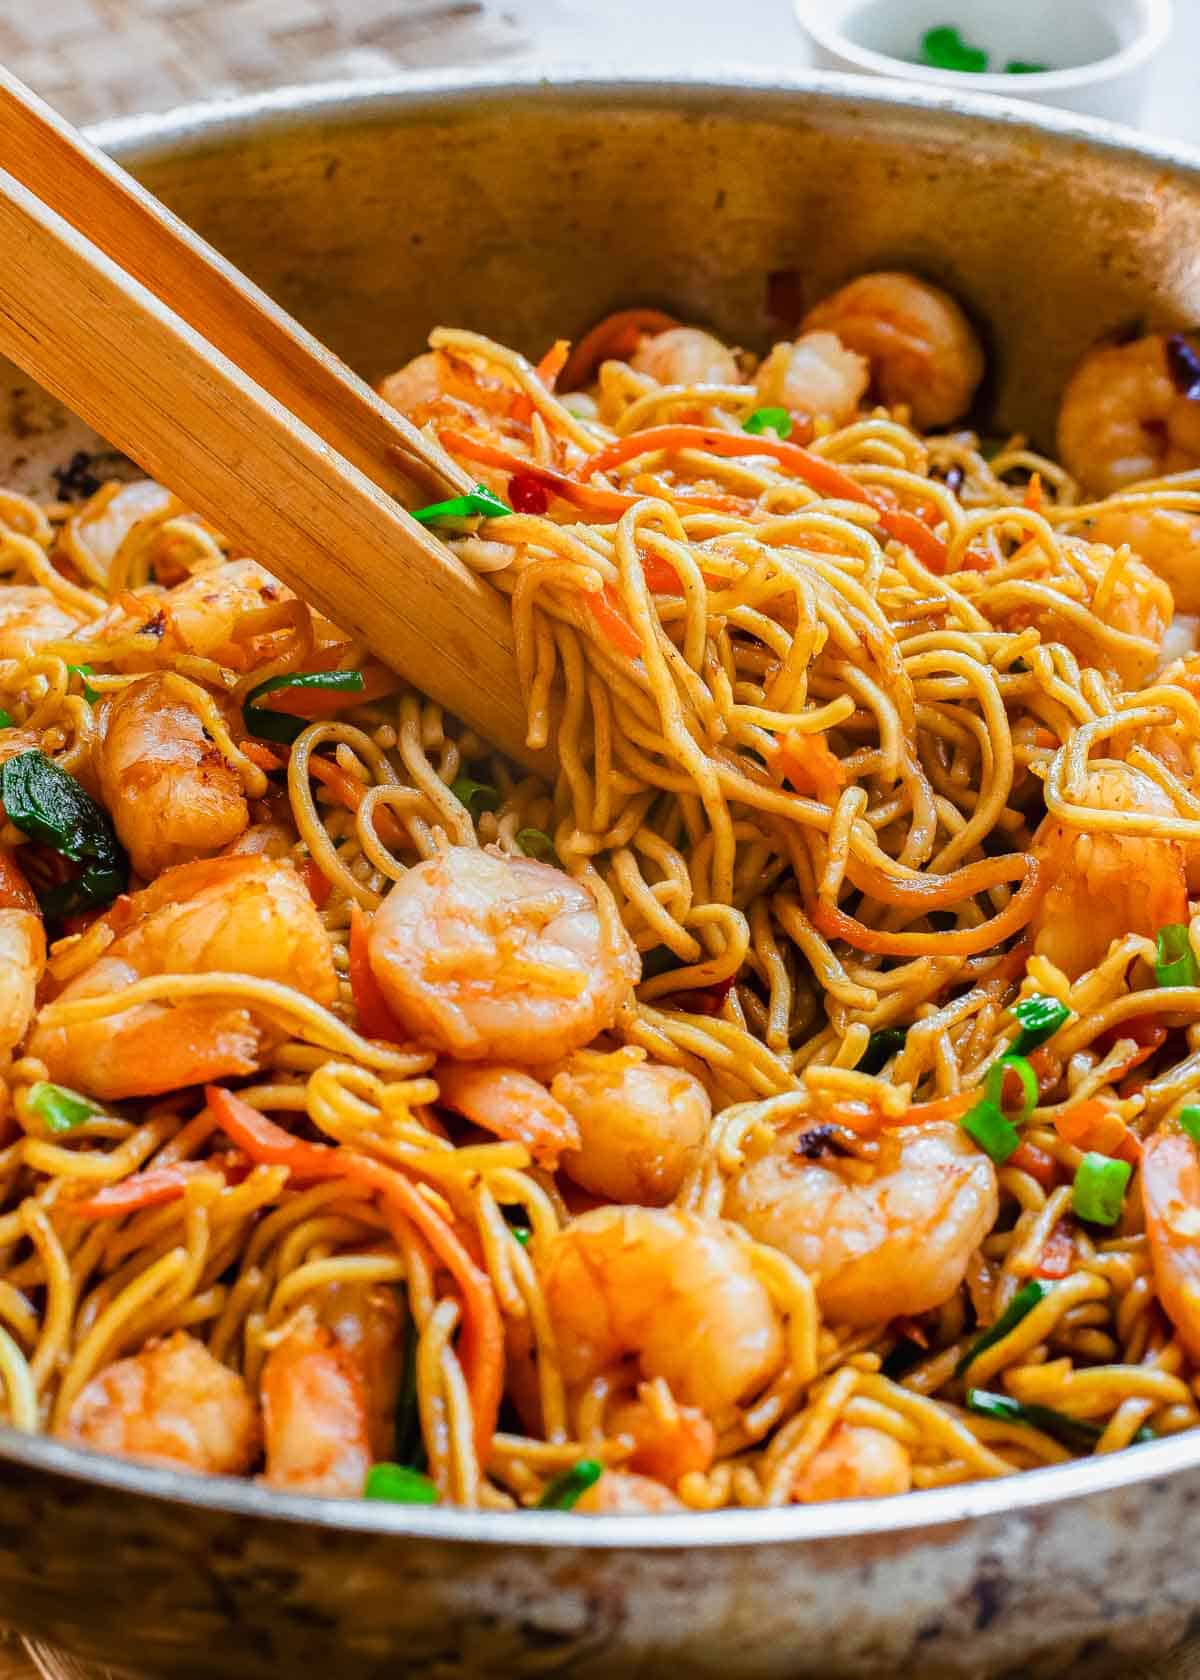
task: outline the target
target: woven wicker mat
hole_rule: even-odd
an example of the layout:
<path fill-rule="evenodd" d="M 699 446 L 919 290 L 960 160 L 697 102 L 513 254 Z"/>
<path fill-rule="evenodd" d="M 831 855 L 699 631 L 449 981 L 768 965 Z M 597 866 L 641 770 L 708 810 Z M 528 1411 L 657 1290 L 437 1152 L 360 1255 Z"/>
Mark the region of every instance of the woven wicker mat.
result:
<path fill-rule="evenodd" d="M 0 58 L 75 122 L 83 124 L 130 112 L 163 110 L 181 102 L 318 79 L 374 77 L 399 69 L 470 63 L 537 49 L 537 17 L 548 13 L 554 0 L 349 0 L 35 0 L 0 0 Z M 105 1680 L 104 1674 L 32 1642 L 27 1646 L 0 1631 L 0 1680 Z M 1193 1647 L 1158 1666 L 1131 1670 L 1126 1680 L 1200 1680 L 1200 1647 Z"/>

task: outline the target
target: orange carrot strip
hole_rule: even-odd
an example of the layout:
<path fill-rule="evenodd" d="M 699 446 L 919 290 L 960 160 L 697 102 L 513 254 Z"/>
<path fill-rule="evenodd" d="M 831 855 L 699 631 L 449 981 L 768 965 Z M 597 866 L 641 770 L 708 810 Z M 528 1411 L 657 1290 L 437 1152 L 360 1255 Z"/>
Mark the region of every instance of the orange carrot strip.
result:
<path fill-rule="evenodd" d="M 71 1205 L 69 1211 L 80 1217 L 92 1219 L 119 1217 L 143 1209 L 167 1204 L 182 1197 L 190 1180 L 219 1171 L 213 1164 L 201 1161 L 187 1161 L 165 1166 L 153 1167 L 134 1174 L 122 1181 L 104 1187 L 84 1201 Z"/>
<path fill-rule="evenodd" d="M 1031 1176 L 1047 1191 L 1053 1190 L 1058 1180 L 1058 1165 L 1053 1155 L 1028 1141 L 1023 1141 L 1006 1162 Z"/>
<path fill-rule="evenodd" d="M 327 903 L 331 893 L 331 884 L 314 860 L 310 856 L 300 872 L 305 886 L 318 910 L 323 909 Z"/>
<path fill-rule="evenodd" d="M 953 1121 L 958 1119 L 976 1104 L 978 1092 L 961 1092 L 944 1097 L 912 1105 L 897 1115 L 887 1114 L 872 1102 L 865 1105 L 853 1102 L 833 1103 L 826 1112 L 830 1120 L 862 1135 L 873 1136 L 880 1130 Z"/>
<path fill-rule="evenodd" d="M 562 1151 L 580 1148 L 579 1129 L 569 1112 L 531 1075 L 519 1069 L 491 1064 L 458 1064 L 446 1062 L 436 1068 L 440 1103 L 498 1137 L 520 1142 L 528 1148 L 539 1166 L 555 1171 Z"/>
<path fill-rule="evenodd" d="M 856 856 L 847 863 L 847 876 L 858 890 L 886 904 L 908 909 L 939 910 L 957 906 L 998 885 L 1024 879 L 1035 862 L 1028 854 L 1015 853 L 996 857 L 983 858 L 944 875 L 926 874 L 913 877 L 897 877 Z"/>
<path fill-rule="evenodd" d="M 827 939 L 841 939 L 856 949 L 876 954 L 908 956 L 915 955 L 976 955 L 1003 942 L 1032 918 L 1040 892 L 1040 877 L 1036 859 L 1029 855 L 1022 855 L 1028 871 L 1019 889 L 1002 912 L 976 928 L 924 933 L 900 932 L 871 928 L 833 906 L 813 899 L 808 902 L 807 912 L 814 925 Z M 939 883 L 954 880 L 953 876 L 933 878 Z M 938 907 L 935 902 L 928 901 L 923 905 L 926 910 Z M 1009 860 L 980 860 L 988 865 Z M 955 872 L 955 876 L 965 875 L 967 870 Z"/>
<path fill-rule="evenodd" d="M 278 771 L 286 768 L 287 759 L 262 742 L 249 738 L 239 742 L 239 748 L 249 760 L 259 768 L 267 772 Z"/>
<path fill-rule="evenodd" d="M 917 516 L 902 509 L 885 509 L 880 512 L 880 524 L 889 535 L 912 551 L 926 569 L 940 575 L 946 571 L 947 551 L 945 543 Z"/>
<path fill-rule="evenodd" d="M 406 1042 L 408 1036 L 395 1018 L 378 984 L 370 964 L 368 946 L 369 920 L 358 904 L 352 907 L 348 950 L 350 983 L 357 1014 L 359 1031 L 366 1037 L 393 1043 Z"/>
<path fill-rule="evenodd" d="M 1034 472 L 1027 487 L 1024 498 L 1024 505 L 1026 509 L 1036 512 L 1041 512 L 1044 500 L 1042 479 L 1040 472 Z"/>
<path fill-rule="evenodd" d="M 823 731 L 810 735 L 794 729 L 788 733 L 778 745 L 774 761 L 775 769 L 799 793 L 816 797 L 824 804 L 833 807 L 845 786 L 845 774 L 841 763 L 829 747 Z"/>
<path fill-rule="evenodd" d="M 460 1288 L 463 1310 L 461 1360 L 475 1420 L 475 1443 L 481 1466 L 487 1463 L 498 1415 L 504 1376 L 504 1331 L 490 1278 L 475 1264 L 454 1231 L 419 1191 L 418 1187 L 397 1169 L 347 1148 L 308 1143 L 296 1138 L 225 1089 L 209 1085 L 205 1096 L 224 1133 L 256 1163 L 287 1165 L 300 1179 L 328 1180 L 345 1177 L 378 1191 L 392 1213 L 416 1230 Z"/>
<path fill-rule="evenodd" d="M 585 384 L 598 364 L 606 359 L 625 359 L 637 352 L 641 337 L 668 330 L 680 324 L 675 318 L 656 309 L 638 307 L 615 312 L 605 317 L 588 331 L 577 343 L 562 369 L 561 383 L 564 390 L 577 389 Z"/>
<path fill-rule="evenodd" d="M 9 848 L 0 847 L 0 908 L 20 909 L 38 913 L 38 900 Z"/>
<path fill-rule="evenodd" d="M 372 660 L 362 667 L 363 686 L 361 690 L 342 692 L 312 688 L 286 688 L 273 692 L 266 703 L 274 710 L 312 721 L 333 717 L 349 708 L 383 698 L 397 691 L 402 685 L 400 679 L 379 661 Z M 308 663 L 308 669 L 322 671 L 334 668 L 336 661 L 317 654 Z"/>
<path fill-rule="evenodd" d="M 1054 1118 L 1054 1126 L 1063 1140 L 1077 1148 L 1123 1159 L 1135 1166 L 1141 1158 L 1141 1142 L 1112 1107 L 1101 1100 L 1093 1098 L 1072 1106 Z"/>
<path fill-rule="evenodd" d="M 1144 1016 L 1125 1022 L 1098 1035 L 1093 1046 L 1104 1056 L 1121 1041 L 1131 1042 L 1134 1047 L 1125 1060 L 1112 1070 L 1110 1076 L 1114 1081 L 1123 1078 L 1133 1070 L 1152 1057 L 1169 1036 L 1166 1025 L 1152 1016 Z"/>
<path fill-rule="evenodd" d="M 619 652 L 630 658 L 639 658 L 642 652 L 640 638 L 621 610 L 618 598 L 611 585 L 605 585 L 601 591 L 584 593 L 583 600 L 595 618 L 600 629 Z"/>
<path fill-rule="evenodd" d="M 1069 1275 L 1074 1259 L 1074 1242 L 1070 1230 L 1060 1222 L 1055 1226 L 1046 1243 L 1034 1275 L 1040 1278 L 1059 1279 Z"/>

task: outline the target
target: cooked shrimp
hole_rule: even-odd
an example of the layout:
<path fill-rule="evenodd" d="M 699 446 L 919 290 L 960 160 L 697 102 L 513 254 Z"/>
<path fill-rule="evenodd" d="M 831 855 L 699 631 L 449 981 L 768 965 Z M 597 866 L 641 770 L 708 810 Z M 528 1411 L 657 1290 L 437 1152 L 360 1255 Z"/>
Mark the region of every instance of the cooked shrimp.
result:
<path fill-rule="evenodd" d="M 1088 351 L 1076 368 L 1063 395 L 1058 420 L 1058 449 L 1063 465 L 1092 493 L 1105 497 L 1135 482 L 1200 466 L 1200 402 L 1180 392 L 1172 377 L 1168 355 L 1169 336 L 1156 333 L 1122 345 L 1107 345 Z"/>
<path fill-rule="evenodd" d="M 150 675 L 119 691 L 105 707 L 96 767 L 101 791 L 119 837 L 129 853 L 135 870 L 147 880 L 176 864 L 215 854 L 238 838 L 250 821 L 242 781 L 212 742 L 192 706 L 172 692 L 166 676 Z"/>
<path fill-rule="evenodd" d="M 782 1250 L 811 1275 L 824 1316 L 832 1323 L 863 1327 L 932 1310 L 947 1301 L 962 1283 L 970 1257 L 994 1222 L 999 1208 L 994 1165 L 956 1124 L 932 1123 L 884 1131 L 880 1138 L 880 1155 L 867 1178 L 860 1162 L 813 1161 L 795 1153 L 796 1130 L 781 1131 L 769 1151 L 745 1167 L 729 1188 L 724 1211 L 758 1240 Z"/>
<path fill-rule="evenodd" d="M 38 985 L 45 967 L 46 943 L 42 917 L 35 912 L 21 907 L 0 907 L 0 1058 L 17 1047 L 23 1040 L 33 1017 Z"/>
<path fill-rule="evenodd" d="M 629 1468 L 673 1487 L 690 1471 L 705 1472 L 711 1467 L 716 1451 L 716 1433 L 710 1420 L 697 1407 L 674 1405 L 665 1411 L 646 1396 L 624 1402 L 608 1413 L 607 1426 L 612 1433 L 631 1437 L 635 1447 L 628 1460 Z"/>
<path fill-rule="evenodd" d="M 858 277 L 816 306 L 803 321 L 804 332 L 822 331 L 835 334 L 843 346 L 868 360 L 875 389 L 888 407 L 907 405 L 917 428 L 924 431 L 946 425 L 967 412 L 985 371 L 984 355 L 972 327 L 957 302 L 944 290 L 907 274 L 879 271 Z"/>
<path fill-rule="evenodd" d="M 95 497 L 67 523 L 71 539 L 83 549 L 100 577 L 107 578 L 115 557 L 125 539 L 138 523 L 168 509 L 174 500 L 173 494 L 152 480 L 136 480 L 119 486 L 110 497 Z"/>
<path fill-rule="evenodd" d="M 644 339 L 631 360 L 631 367 L 664 385 L 739 384 L 741 380 L 737 359 L 732 351 L 711 334 L 693 327 L 674 327 Z"/>
<path fill-rule="evenodd" d="M 1116 549 L 1128 544 L 1145 565 L 1169 587 L 1177 612 L 1189 615 L 1200 613 L 1200 518 L 1191 514 L 1159 508 L 1121 508 L 1102 509 L 1092 521 L 1086 534 L 1089 540 Z"/>
<path fill-rule="evenodd" d="M 564 1149 L 579 1146 L 579 1131 L 569 1111 L 537 1080 L 522 1070 L 493 1065 L 442 1063 L 437 1070 L 440 1102 L 492 1134 L 524 1143 L 538 1164 L 554 1171 Z"/>
<path fill-rule="evenodd" d="M 93 965 L 69 982 L 56 1001 L 63 1003 L 121 990 L 139 979 L 155 975 L 229 973 L 280 981 L 326 1006 L 336 998 L 337 982 L 329 940 L 306 888 L 290 864 L 264 858 L 234 856 L 176 866 L 126 902 L 118 923 L 123 929 Z M 188 1085 L 256 1071 L 265 1049 L 278 1040 L 280 1029 L 249 1008 L 231 1001 L 186 1000 L 177 1004 L 148 1002 L 95 1019 L 50 1026 L 39 1017 L 28 1050 L 48 1064 L 51 1078 L 107 1099 L 158 1094 Z"/>
<path fill-rule="evenodd" d="M 443 394 L 441 374 L 441 359 L 436 352 L 429 351 L 419 355 L 383 380 L 379 387 L 380 395 L 396 408 L 407 414 L 436 402 Z"/>
<path fill-rule="evenodd" d="M 784 1351 L 779 1317 L 741 1242 L 722 1223 L 674 1210 L 615 1206 L 598 1208 L 579 1216 L 548 1242 L 539 1260 L 546 1303 L 555 1331 L 563 1373 L 568 1385 L 583 1385 L 626 1358 L 635 1360 L 643 1379 L 664 1378 L 677 1402 L 700 1408 L 718 1428 L 730 1419 L 738 1405 L 758 1392 L 778 1369 Z"/>
<path fill-rule="evenodd" d="M 104 1367 L 82 1390 L 71 1409 L 63 1434 L 70 1441 L 108 1453 L 165 1462 L 195 1471 L 242 1475 L 258 1456 L 260 1436 L 257 1410 L 242 1378 L 217 1361 L 200 1342 L 180 1330 L 164 1341 L 151 1342 L 136 1354 Z"/>
<path fill-rule="evenodd" d="M 687 1071 L 647 1062 L 642 1051 L 626 1049 L 609 1054 L 586 1050 L 578 1052 L 552 1082 L 551 1094 L 566 1108 L 578 1128 L 579 1146 L 564 1156 L 563 1168 L 575 1183 L 594 1194 L 621 1203 L 662 1206 L 674 1198 L 707 1133 L 712 1115 L 711 1103 L 701 1082 Z"/>
<path fill-rule="evenodd" d="M 299 1315 L 286 1336 L 268 1354 L 261 1381 L 266 1454 L 265 1479 L 275 1487 L 351 1498 L 361 1494 L 370 1463 L 390 1453 L 394 1430 L 394 1411 L 400 1383 L 399 1312 L 390 1291 L 332 1286 Z"/>
<path fill-rule="evenodd" d="M 1153 938 L 1159 926 L 1188 921 L 1186 854 L 1179 841 L 1158 837 L 1084 831 L 1048 815 L 1036 834 L 1033 849 L 1048 885 L 1029 928 L 1037 954 L 1046 956 L 1072 980 L 1095 966 L 1106 954 L 1113 941 L 1131 933 Z M 1140 812 L 1176 816 L 1172 798 L 1150 778 L 1121 762 L 1101 761 L 1090 765 L 1076 803 L 1103 812 Z"/>
<path fill-rule="evenodd" d="M 835 1500 L 887 1497 L 910 1491 L 912 1484 L 912 1463 L 907 1449 L 891 1435 L 872 1427 L 843 1423 L 837 1424 L 818 1452 L 798 1473 L 793 1486 L 792 1497 L 798 1503 L 817 1503 Z"/>
<path fill-rule="evenodd" d="M 595 1484 L 582 1495 L 574 1507 L 575 1511 L 587 1514 L 633 1516 L 684 1511 L 685 1507 L 666 1486 L 646 1476 L 620 1471 L 605 1471 Z"/>
<path fill-rule="evenodd" d="M 1200 1162 L 1194 1142 L 1181 1132 L 1161 1130 L 1144 1141 L 1140 1172 L 1141 1190 L 1152 1265 L 1159 1298 L 1191 1360 L 1200 1362 Z"/>
<path fill-rule="evenodd" d="M 588 890 L 561 871 L 535 860 L 459 846 L 414 866 L 395 884 L 373 919 L 368 946 L 371 969 L 394 1014 L 422 1043 L 464 1060 L 494 1059 L 529 1065 L 556 1061 L 610 1027 L 641 970 L 634 946 L 619 925 L 603 918 Z"/>
<path fill-rule="evenodd" d="M 9 585 L 0 586 L 0 659 L 23 659 L 48 643 L 71 638 L 85 621 L 82 614 L 75 614 L 43 586 Z"/>
<path fill-rule="evenodd" d="M 758 369 L 755 380 L 758 397 L 764 405 L 776 405 L 826 420 L 839 427 L 852 421 L 870 386 L 870 366 L 864 358 L 845 346 L 833 332 L 808 332 L 792 343 L 777 343 Z"/>
<path fill-rule="evenodd" d="M 146 590 L 123 596 L 115 608 L 90 632 L 101 637 L 117 638 L 150 626 L 157 645 L 134 654 L 121 654 L 111 661 L 117 670 L 144 669 L 146 661 L 160 655 L 165 662 L 175 659 L 180 652 L 211 658 L 236 669 L 247 668 L 255 659 L 253 640 L 239 640 L 235 635 L 243 618 L 264 608 L 294 599 L 293 593 L 252 559 L 242 558 L 199 565 L 187 578 L 166 591 Z"/>

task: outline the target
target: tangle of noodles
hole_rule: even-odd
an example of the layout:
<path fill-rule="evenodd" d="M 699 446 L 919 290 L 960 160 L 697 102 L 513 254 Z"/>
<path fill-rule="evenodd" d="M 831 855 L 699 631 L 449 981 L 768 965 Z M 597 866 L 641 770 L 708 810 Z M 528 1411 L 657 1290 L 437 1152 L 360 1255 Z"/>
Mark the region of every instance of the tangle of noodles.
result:
<path fill-rule="evenodd" d="M 901 276 L 879 276 L 761 364 L 654 312 L 627 312 L 588 336 L 567 368 L 581 390 L 557 394 L 565 344 L 539 366 L 477 334 L 443 329 L 384 389 L 515 511 L 444 519 L 439 530 L 510 601 L 532 746 L 553 745 L 561 768 L 552 787 L 523 775 L 155 486 L 109 484 L 80 506 L 0 496 L 0 762 L 54 763 L 113 821 L 129 882 L 52 912 L 82 864 L 14 803 L 0 832 L 0 1373 L 6 1422 L 116 1452 L 346 1496 L 392 1487 L 484 1509 L 581 1499 L 579 1509 L 713 1509 L 936 1487 L 1114 1450 L 1200 1423 L 1200 1175 L 1189 1105 L 1200 1100 L 1200 667 L 1164 576 L 1200 527 L 1200 453 L 1092 500 L 1116 459 L 1059 466 L 1024 447 L 912 424 L 950 389 L 939 426 L 966 409 L 983 362 L 950 300 Z M 1022 1030 L 1013 1008 L 1035 995 L 1058 1005 L 1049 1039 L 989 1079 Z M 997 1106 L 1020 1125 L 1019 1145 L 996 1145 Z M 920 292 L 933 318 L 889 320 Z M 383 1462 L 429 1479 L 388 1484 Z M 1097 414 L 1098 450 L 1122 417 Z M 259 685 L 320 672 L 316 686 Z"/>

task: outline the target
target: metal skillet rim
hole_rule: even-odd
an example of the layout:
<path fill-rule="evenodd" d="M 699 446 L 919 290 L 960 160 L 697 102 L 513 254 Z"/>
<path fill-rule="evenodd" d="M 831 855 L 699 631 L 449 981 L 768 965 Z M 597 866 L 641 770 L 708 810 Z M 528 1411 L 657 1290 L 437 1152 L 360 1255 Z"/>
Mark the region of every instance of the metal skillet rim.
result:
<path fill-rule="evenodd" d="M 232 1477 L 205 1477 L 98 1453 L 0 1426 L 0 1461 L 111 1490 L 226 1515 L 361 1533 L 458 1543 L 552 1548 L 673 1550 L 846 1540 L 868 1535 L 925 1532 L 1149 1484 L 1200 1466 L 1200 1429 L 1108 1456 L 884 1500 L 774 1509 L 579 1519 L 558 1511 L 478 1512 L 288 1494 Z M 633 109 L 666 99 L 699 112 L 719 112 L 723 100 L 755 95 L 774 107 L 807 95 L 871 108 L 964 118 L 1056 143 L 1080 144 L 1200 177 L 1200 148 L 1152 140 L 1117 124 L 1027 105 L 1019 99 L 915 87 L 903 82 L 821 72 L 786 77 L 747 65 L 709 74 L 662 76 L 587 67 L 556 66 L 553 81 L 534 67 L 504 69 L 423 73 L 363 82 L 295 86 L 226 101 L 186 105 L 159 115 L 116 119 L 91 129 L 91 139 L 129 164 L 148 154 L 160 157 L 210 141 L 223 144 L 316 118 L 333 124 L 382 118 L 397 109 L 450 107 L 467 99 L 493 105 L 516 99 L 553 102 L 606 99 Z"/>

